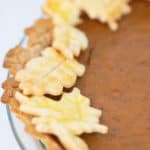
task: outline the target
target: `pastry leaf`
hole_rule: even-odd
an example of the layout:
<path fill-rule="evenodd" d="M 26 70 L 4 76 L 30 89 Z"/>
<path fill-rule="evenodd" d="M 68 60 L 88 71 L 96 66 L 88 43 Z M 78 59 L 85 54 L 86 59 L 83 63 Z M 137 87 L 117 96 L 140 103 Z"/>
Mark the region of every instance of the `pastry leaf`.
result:
<path fill-rule="evenodd" d="M 20 70 L 16 75 L 16 80 L 20 82 L 20 83 L 19 87 L 22 89 L 24 94 L 27 95 L 41 95 L 48 94 L 55 95 L 59 95 L 63 92 L 63 87 L 68 88 L 72 87 L 75 84 L 77 76 L 81 76 L 83 75 L 85 71 L 85 67 L 79 63 L 74 59 L 67 59 L 53 48 L 48 48 L 43 51 L 42 52 L 42 56 L 34 58 L 27 63 L 24 69 Z"/>

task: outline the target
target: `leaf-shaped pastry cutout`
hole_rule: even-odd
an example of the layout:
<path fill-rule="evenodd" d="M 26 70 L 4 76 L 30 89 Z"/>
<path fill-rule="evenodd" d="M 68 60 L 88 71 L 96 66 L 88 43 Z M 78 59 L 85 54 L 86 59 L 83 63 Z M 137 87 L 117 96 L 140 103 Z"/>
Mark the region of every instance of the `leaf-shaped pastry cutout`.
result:
<path fill-rule="evenodd" d="M 32 123 L 32 119 L 33 117 L 31 115 L 24 113 L 20 111 L 20 105 L 18 101 L 15 97 L 15 93 L 18 91 L 19 92 L 20 90 L 18 86 L 18 82 L 16 82 L 14 78 L 8 78 L 2 85 L 4 92 L 2 98 L 1 97 L 2 102 L 8 105 L 9 105 L 10 110 L 15 113 L 16 117 L 23 122 L 25 127 L 25 131 L 29 134 L 34 138 L 37 140 L 43 141 L 41 142 L 46 146 L 46 150 L 63 150 L 63 149 L 58 142 L 54 139 L 53 138 L 50 134 L 41 133 L 36 130 L 34 125 Z"/>
<path fill-rule="evenodd" d="M 112 30 L 116 30 L 118 26 L 116 22 L 122 15 L 127 14 L 130 12 L 130 8 L 128 4 L 129 0 L 90 0 L 92 1 L 86 0 L 81 0 L 80 2 L 80 6 L 82 10 L 86 12 L 88 16 L 92 19 L 97 19 L 102 22 L 104 23 L 108 23 L 108 24 Z"/>
<path fill-rule="evenodd" d="M 44 6 L 43 9 L 45 13 L 49 16 L 53 18 L 54 22 L 57 24 L 63 24 L 65 23 L 71 25 L 75 25 L 79 23 L 79 21 L 80 15 L 82 11 L 86 13 L 91 19 L 96 19 L 102 22 L 103 23 L 108 23 L 109 27 L 113 30 L 116 30 L 118 27 L 117 20 L 121 18 L 121 16 L 126 14 L 130 13 L 131 10 L 128 4 L 130 0 L 86 0 L 64 0 L 63 2 L 60 0 L 47 0 L 47 2 Z"/>
<path fill-rule="evenodd" d="M 29 114 L 33 116 L 32 122 L 35 124 L 37 131 L 44 133 L 48 133 L 56 135 L 67 150 L 87 150 L 88 148 L 84 141 L 81 138 L 77 137 L 83 133 L 90 133 L 94 132 L 103 133 L 103 134 L 107 133 L 107 127 L 99 123 L 99 119 L 101 115 L 101 110 L 96 109 L 90 106 L 90 101 L 88 98 L 81 95 L 79 89 L 76 88 L 75 87 L 71 93 L 64 93 L 60 101 L 56 101 L 52 99 L 42 96 L 41 97 L 37 96 L 29 97 L 25 96 L 18 92 L 16 94 L 16 98 L 20 103 L 20 110 L 25 113 Z"/>
<path fill-rule="evenodd" d="M 28 46 L 31 47 L 35 46 L 36 45 L 41 45 L 42 47 L 46 47 L 51 45 L 52 38 L 53 26 L 52 20 L 49 18 L 43 18 L 36 20 L 36 21 L 33 26 L 26 29 L 25 28 L 25 32 L 28 37 Z"/>
<path fill-rule="evenodd" d="M 40 46 L 42 45 L 35 45 L 37 46 L 26 48 L 25 48 L 18 46 L 8 51 L 7 55 L 5 57 L 4 63 L 3 65 L 4 67 L 9 69 L 9 71 L 12 75 L 16 75 L 17 72 L 23 68 L 24 68 L 25 64 L 31 59 L 39 56 L 41 52 L 43 49 L 44 48 Z"/>
<path fill-rule="evenodd" d="M 41 95 L 48 94 L 55 95 L 59 95 L 62 93 L 63 87 L 69 88 L 73 86 L 75 84 L 77 76 L 81 76 L 83 75 L 85 71 L 85 67 L 79 63 L 74 59 L 67 59 L 53 48 L 48 48 L 43 51 L 42 52 L 42 56 L 33 59 L 29 61 L 26 65 L 26 67 L 18 72 L 15 79 L 20 82 L 20 86 L 19 86 L 23 91 L 24 94 L 29 95 Z"/>
<path fill-rule="evenodd" d="M 88 46 L 88 40 L 85 34 L 85 33 L 74 27 L 67 25 L 64 26 L 60 25 L 59 26 L 55 26 L 53 34 L 53 37 L 54 39 L 52 44 L 54 48 L 58 49 L 59 51 L 67 57 L 69 58 L 73 58 L 75 56 L 79 56 L 81 50 L 85 50 Z"/>
<path fill-rule="evenodd" d="M 47 0 L 44 6 L 43 5 L 43 10 L 48 16 L 52 18 L 55 24 L 67 24 L 74 25 L 80 23 L 80 17 L 79 19 L 80 13 L 80 11 L 78 6 L 76 2 L 77 1 L 67 0 L 63 0 L 63 3 L 62 0 Z"/>

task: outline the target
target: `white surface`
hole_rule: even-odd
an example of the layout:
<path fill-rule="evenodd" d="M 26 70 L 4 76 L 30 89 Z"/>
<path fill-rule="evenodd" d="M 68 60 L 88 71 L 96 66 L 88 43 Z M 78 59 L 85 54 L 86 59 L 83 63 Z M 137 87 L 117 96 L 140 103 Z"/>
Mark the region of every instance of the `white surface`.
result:
<path fill-rule="evenodd" d="M 23 29 L 28 26 L 32 24 L 34 20 L 40 16 L 41 16 L 40 6 L 45 1 L 43 0 L 0 0 L 0 61 L 1 65 L 0 70 L 0 84 L 6 77 L 7 71 L 2 68 L 2 65 L 3 59 L 8 49 L 14 47 L 19 41 L 22 38 L 23 34 Z M 20 150 L 15 140 L 9 125 L 5 107 L 4 105 L 0 104 L 0 149 L 7 150 Z M 2 89 L 0 89 L 0 96 L 2 93 Z M 27 149 L 30 150 L 32 149 Z"/>

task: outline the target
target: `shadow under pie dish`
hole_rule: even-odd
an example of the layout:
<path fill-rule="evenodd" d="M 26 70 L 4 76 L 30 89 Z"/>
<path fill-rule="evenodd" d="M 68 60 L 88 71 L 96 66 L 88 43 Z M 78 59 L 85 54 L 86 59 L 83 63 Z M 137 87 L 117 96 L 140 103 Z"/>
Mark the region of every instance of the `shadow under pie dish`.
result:
<path fill-rule="evenodd" d="M 91 98 L 92 100 L 92 106 L 104 110 L 101 122 L 109 126 L 109 133 L 105 135 L 94 134 L 90 135 L 85 134 L 82 136 L 88 145 L 90 150 L 96 150 L 100 149 L 111 150 L 112 148 L 118 150 L 122 149 L 129 150 L 149 150 L 150 146 L 149 141 L 150 136 L 149 123 L 149 113 L 150 115 L 149 106 L 149 88 L 150 82 L 149 77 L 150 73 L 149 68 L 150 53 L 148 49 L 150 48 L 149 40 L 150 36 L 150 7 L 146 1 L 133 1 L 131 4 L 133 10 L 131 14 L 123 19 L 120 23 L 120 27 L 118 31 L 114 32 L 110 31 L 107 27 L 95 21 L 89 20 L 85 15 L 83 24 L 79 25 L 79 28 L 87 34 L 89 41 L 89 46 L 86 52 L 81 53 L 81 56 L 77 59 L 86 66 L 86 73 L 83 77 L 78 79 L 75 86 L 80 88 L 83 94 Z"/>

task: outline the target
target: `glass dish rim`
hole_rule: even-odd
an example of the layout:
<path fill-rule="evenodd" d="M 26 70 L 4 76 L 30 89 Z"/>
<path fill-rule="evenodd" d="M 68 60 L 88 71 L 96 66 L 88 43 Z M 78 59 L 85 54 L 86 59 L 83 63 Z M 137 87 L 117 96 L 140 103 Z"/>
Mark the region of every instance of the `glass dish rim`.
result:
<path fill-rule="evenodd" d="M 16 129 L 14 125 L 14 121 L 12 117 L 12 113 L 10 109 L 9 105 L 6 105 L 6 111 L 10 127 L 14 137 L 15 137 L 15 139 L 18 145 L 21 150 L 26 150 L 26 149 L 23 143 L 19 137 L 17 133 Z M 20 46 L 23 45 L 24 41 L 25 43 L 26 36 L 23 36 L 19 43 L 16 45 Z M 46 150 L 45 146 L 44 145 L 41 141 L 38 141 L 42 149 L 42 150 Z M 7 80 L 10 76 L 9 71 L 7 74 Z"/>

